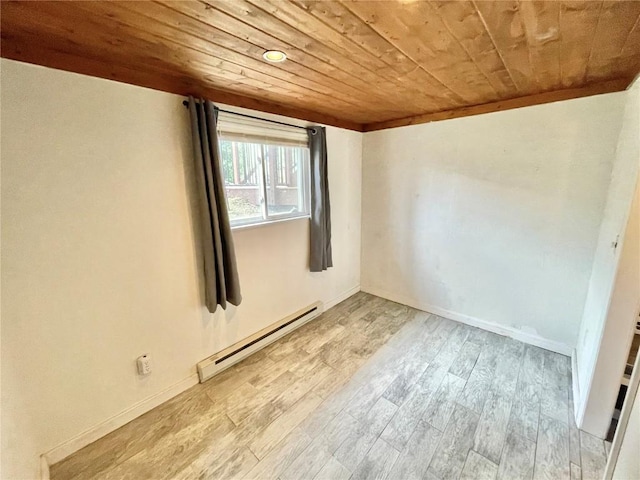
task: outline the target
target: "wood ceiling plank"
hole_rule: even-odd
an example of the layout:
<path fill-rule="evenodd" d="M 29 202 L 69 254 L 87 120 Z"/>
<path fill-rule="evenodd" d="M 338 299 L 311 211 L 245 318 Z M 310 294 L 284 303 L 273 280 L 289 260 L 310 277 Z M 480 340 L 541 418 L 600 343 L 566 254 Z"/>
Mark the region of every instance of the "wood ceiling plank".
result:
<path fill-rule="evenodd" d="M 538 88 L 533 77 L 525 31 L 518 5 L 517 0 L 507 0 L 503 1 L 473 1 L 474 6 L 488 33 L 499 51 L 511 77 L 521 93 L 528 94 L 536 92 Z"/>
<path fill-rule="evenodd" d="M 460 43 L 469 56 L 488 80 L 501 98 L 508 98 L 517 96 L 518 88 L 511 76 L 504 62 L 487 31 L 472 2 L 432 0 L 431 2 L 446 28 Z"/>
<path fill-rule="evenodd" d="M 351 39 L 313 15 L 308 10 L 293 2 L 277 0 L 246 0 L 255 7 L 285 22 L 291 27 L 304 33 L 333 50 L 336 61 L 346 57 L 351 59 L 376 76 L 372 80 L 379 82 L 383 80 L 395 83 L 398 77 L 394 67 L 377 56 L 371 54 Z M 424 75 L 421 82 L 434 81 L 431 77 Z M 404 77 L 402 84 L 405 88 L 410 87 Z M 414 71 L 421 71 L 415 64 Z M 398 72 L 402 74 L 407 72 Z"/>
<path fill-rule="evenodd" d="M 329 91 L 320 91 L 322 87 L 296 74 L 285 71 L 278 67 L 252 57 L 247 56 L 214 42 L 220 40 L 215 31 L 211 33 L 212 42 L 191 35 L 183 31 L 162 23 L 152 15 L 147 16 L 137 9 L 153 9 L 153 4 L 134 2 L 80 2 L 75 8 L 86 13 L 109 18 L 120 25 L 129 37 L 144 39 L 153 44 L 160 44 L 166 47 L 179 57 L 201 65 L 210 65 L 235 74 L 235 81 L 242 81 L 243 76 L 255 82 L 262 82 L 261 87 L 284 96 L 293 93 L 298 100 L 304 101 L 316 107 L 347 110 L 359 114 L 364 113 L 361 104 L 353 99 L 346 99 L 339 94 L 333 94 Z M 145 27 L 152 32 L 146 34 Z"/>
<path fill-rule="evenodd" d="M 406 107 L 399 95 L 384 95 L 376 90 L 371 91 L 371 83 L 365 81 L 355 73 L 344 71 L 336 66 L 302 50 L 297 47 L 299 43 L 290 44 L 239 20 L 223 11 L 199 2 L 187 2 L 159 1 L 163 6 L 173 9 L 183 15 L 201 22 L 205 25 L 254 44 L 258 44 L 265 49 L 274 49 L 283 51 L 287 53 L 289 62 L 305 66 L 309 71 L 314 72 L 314 79 L 321 77 L 324 83 L 332 88 L 334 92 L 341 92 L 353 98 L 364 98 L 369 101 L 376 100 L 381 107 L 391 102 L 396 109 L 407 110 L 415 110 L 417 106 Z M 434 97 L 430 97 L 429 103 L 420 103 L 424 109 L 427 105 L 433 109 L 437 109 L 441 101 Z M 216 2 L 214 6 L 224 6 Z"/>
<path fill-rule="evenodd" d="M 602 80 L 621 79 L 622 84 L 640 71 L 640 2 L 628 0 L 593 2 L 524 0 L 449 2 L 439 0 L 358 2 L 354 0 L 207 0 L 176 2 L 160 0 L 155 3 L 103 2 L 0 2 L 1 56 L 182 94 L 217 95 L 212 99 L 268 112 L 294 116 L 357 129 L 364 123 L 386 124 L 480 113 L 571 95 L 598 93 Z M 261 54 L 267 47 L 284 50 L 290 60 L 278 66 L 262 61 Z M 576 87 L 563 90 L 560 96 L 531 95 L 547 90 L 556 91 L 564 86 Z M 508 104 L 494 101 L 524 94 Z"/>
<path fill-rule="evenodd" d="M 625 47 L 630 34 L 633 30 L 640 13 L 640 1 L 613 1 L 605 0 L 603 3 L 588 63 L 585 81 L 590 82 L 609 77 L 614 67 L 613 59 L 619 59 L 622 51 Z"/>
<path fill-rule="evenodd" d="M 560 2 L 539 0 L 519 1 L 520 10 L 527 40 L 533 74 L 541 91 L 548 91 L 558 87 L 561 83 L 560 56 L 561 47 L 559 26 Z"/>
<path fill-rule="evenodd" d="M 2 30 L 2 57 L 19 61 L 72 72 L 160 90 L 175 93 L 184 94 L 196 86 L 196 81 L 188 77 L 181 76 L 177 71 L 172 75 L 159 75 L 157 71 L 144 68 L 140 70 L 123 66 L 115 62 L 104 62 L 101 57 L 82 56 L 75 53 L 71 53 L 46 46 L 40 41 L 36 41 L 35 34 L 21 32 L 17 35 Z"/>
<path fill-rule="evenodd" d="M 401 3 L 384 1 L 374 2 L 342 1 L 344 5 L 441 83 L 445 85 L 468 103 L 479 103 L 497 99 L 497 95 L 486 78 L 446 29 L 430 5 L 425 2 Z"/>
<path fill-rule="evenodd" d="M 188 61 L 180 68 L 167 69 L 164 64 L 149 63 L 149 57 L 138 57 L 128 50 L 129 40 L 126 35 L 116 35 L 124 39 L 117 42 L 118 50 L 105 49 L 102 44 L 94 45 L 92 34 L 98 30 L 85 31 L 86 25 L 74 26 L 74 36 L 83 40 L 81 44 L 64 37 L 61 38 L 43 28 L 38 28 L 30 32 L 23 22 L 21 32 L 31 45 L 72 52 L 81 58 L 109 58 L 109 64 L 137 68 L 156 75 L 160 78 L 179 76 L 183 78 L 198 78 L 203 87 L 243 93 L 268 102 L 280 103 L 286 96 L 288 105 L 293 108 L 308 110 L 309 100 L 302 94 L 298 99 L 291 95 L 277 94 L 275 86 L 248 78 L 242 71 L 236 73 L 222 70 L 221 68 L 209 68 L 200 62 Z M 50 18 L 43 10 L 39 10 L 38 15 L 30 17 L 46 23 L 47 27 L 57 32 L 56 17 Z M 346 111 L 341 108 L 331 108 L 316 106 L 316 110 L 326 115 L 338 118 Z M 369 112 L 360 113 L 349 111 L 350 117 L 358 119 L 355 123 L 376 118 Z M 3 22 L 9 22 L 15 16 L 15 9 L 6 6 L 3 10 Z M 38 63 L 59 68 L 70 70 L 67 66 L 51 65 L 46 57 Z M 2 28 L 3 48 L 7 46 L 7 28 Z M 21 7 L 19 13 L 25 13 Z M 81 46 L 81 52 L 76 49 Z M 128 81 L 124 77 L 121 81 Z M 80 73 L 86 73 L 85 69 Z"/>
<path fill-rule="evenodd" d="M 389 70 L 396 73 L 403 82 L 417 89 L 423 96 L 425 91 L 430 92 L 429 97 L 434 104 L 435 109 L 445 109 L 461 104 L 462 99 L 456 95 L 420 67 L 343 5 L 337 2 L 330 2 L 319 0 L 292 0 L 292 2 L 340 34 L 341 37 L 348 39 L 384 62 Z"/>
<path fill-rule="evenodd" d="M 222 89 L 205 88 L 198 80 L 193 79 L 158 75 L 154 73 L 121 66 L 95 59 L 43 48 L 31 39 L 23 41 L 2 31 L 3 39 L 8 38 L 8 42 L 2 46 L 2 56 L 6 58 L 111 80 L 184 96 L 191 95 L 212 99 L 219 103 L 233 105 L 258 111 L 300 119 L 320 124 L 330 125 L 351 130 L 362 131 L 363 125 L 343 118 L 338 118 L 316 112 L 268 102 Z"/>
<path fill-rule="evenodd" d="M 614 63 L 612 75 L 617 75 L 622 76 L 631 73 L 634 78 L 640 71 L 640 16 L 638 16 L 634 25 L 628 36 L 615 64 Z"/>
<path fill-rule="evenodd" d="M 547 92 L 480 105 L 470 106 L 444 112 L 439 112 L 383 122 L 378 122 L 364 125 L 364 131 L 367 132 L 413 125 L 489 113 L 548 103 L 625 90 L 630 83 L 627 79 L 603 82 L 599 84 L 594 84 L 583 87 Z"/>
<path fill-rule="evenodd" d="M 160 74 L 175 71 L 184 76 L 198 77 L 198 75 L 225 75 L 228 80 L 267 90 L 273 94 L 277 92 L 278 86 L 242 74 L 241 69 L 232 67 L 225 71 L 226 64 L 207 57 L 201 62 L 192 61 L 188 54 L 172 46 L 134 37 L 123 26 L 112 24 L 110 30 L 104 30 L 105 19 L 94 16 L 84 20 L 90 12 L 79 11 L 76 3 L 62 2 L 3 2 L 3 25 L 5 30 L 8 22 L 19 23 L 22 32 L 33 33 L 33 41 L 44 46 L 55 47 L 81 55 L 86 52 L 87 56 L 108 58 L 112 61 L 126 62 L 156 71 Z M 73 38 L 64 35 L 63 29 L 68 25 L 72 21 Z M 288 91 L 282 90 L 282 95 Z"/>
<path fill-rule="evenodd" d="M 591 1 L 577 0 L 575 1 L 563 1 L 560 6 L 560 20 L 559 24 L 561 39 L 561 50 L 560 54 L 561 78 L 563 86 L 568 87 L 579 85 L 584 82 L 588 62 L 603 1 Z"/>
<path fill-rule="evenodd" d="M 318 40 L 311 35 L 307 25 L 300 25 L 296 28 L 283 20 L 277 13 L 270 13 L 245 0 L 219 0 L 208 3 L 211 7 L 224 12 L 243 22 L 265 31 L 289 44 L 296 45 L 301 49 L 314 56 L 345 71 L 351 72 L 365 82 L 367 92 L 378 91 L 399 102 L 409 102 L 418 108 L 435 109 L 430 97 L 430 92 L 414 91 L 399 78 L 382 69 L 376 72 L 362 66 L 362 59 L 333 48 Z M 282 6 L 288 2 L 282 2 Z"/>
<path fill-rule="evenodd" d="M 363 90 L 354 89 L 345 93 L 345 85 L 309 68 L 291 58 L 281 64 L 275 65 L 266 63 L 262 58 L 263 53 L 270 46 L 259 46 L 227 33 L 161 4 L 150 2 L 122 2 L 122 7 L 147 18 L 151 21 L 157 21 L 182 33 L 196 37 L 201 40 L 223 48 L 225 52 L 230 51 L 241 54 L 231 59 L 236 63 L 245 65 L 249 62 L 260 71 L 264 72 L 288 83 L 293 83 L 303 87 L 313 94 L 318 93 L 324 95 L 324 102 L 335 103 L 337 99 L 342 102 L 342 108 L 352 108 L 358 111 L 367 97 Z M 380 105 L 388 115 L 397 114 L 400 110 L 394 104 Z M 187 37 L 184 41 L 188 43 L 191 40 Z M 185 2 L 179 2 L 178 7 Z"/>
<path fill-rule="evenodd" d="M 144 59 L 138 59 L 129 55 L 110 53 L 110 62 L 105 62 L 114 67 L 121 67 L 125 71 L 143 71 L 158 78 L 179 79 L 203 78 L 225 83 L 231 87 L 236 87 L 241 84 L 243 91 L 254 95 L 258 98 L 267 98 L 274 94 L 270 90 L 270 85 L 257 82 L 249 82 L 244 76 L 235 76 L 229 72 L 224 72 L 224 77 L 220 77 L 217 70 L 209 71 L 205 69 L 186 73 L 178 69 L 171 70 L 146 63 Z M 68 39 L 58 37 L 48 32 L 38 31 L 30 31 L 26 28 L 17 37 L 2 31 L 2 43 L 3 49 L 11 48 L 14 44 L 21 46 L 20 50 L 26 54 L 24 59 L 15 56 L 11 57 L 17 60 L 30 61 L 34 54 L 29 55 L 30 47 L 39 52 L 50 52 L 54 58 L 58 52 L 67 53 L 71 51 L 67 46 Z M 104 52 L 101 48 L 93 46 L 89 41 L 83 45 L 82 52 L 72 51 L 78 60 L 70 65 L 77 67 L 85 58 L 91 65 L 95 64 L 89 60 L 104 59 Z M 44 55 L 39 64 L 67 70 L 72 70 L 65 65 L 59 66 L 50 64 L 49 55 Z M 77 73 L 87 73 L 87 69 L 81 69 Z M 197 85 L 196 81 L 191 81 L 189 85 Z M 118 79 L 130 83 L 124 77 Z M 104 76 L 101 74 L 96 72 L 96 76 Z"/>

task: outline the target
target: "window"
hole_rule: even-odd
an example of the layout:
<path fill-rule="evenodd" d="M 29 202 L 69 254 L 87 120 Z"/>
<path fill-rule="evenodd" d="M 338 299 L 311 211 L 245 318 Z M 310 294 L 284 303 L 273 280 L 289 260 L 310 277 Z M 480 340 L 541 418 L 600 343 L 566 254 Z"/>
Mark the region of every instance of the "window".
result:
<path fill-rule="evenodd" d="M 289 218 L 309 216 L 309 156 L 308 139 L 306 130 L 271 123 L 220 112 L 218 119 L 219 138 L 221 158 L 229 214 L 232 227 L 269 222 Z"/>

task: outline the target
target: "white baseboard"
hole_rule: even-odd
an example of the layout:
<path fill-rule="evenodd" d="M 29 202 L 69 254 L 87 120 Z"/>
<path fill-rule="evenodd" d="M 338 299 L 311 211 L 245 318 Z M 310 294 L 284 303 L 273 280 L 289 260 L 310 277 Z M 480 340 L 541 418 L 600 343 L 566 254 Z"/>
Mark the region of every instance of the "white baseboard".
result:
<path fill-rule="evenodd" d="M 360 285 L 358 285 L 332 299 L 326 302 L 323 302 L 323 307 L 325 311 L 340 303 L 361 290 Z"/>
<path fill-rule="evenodd" d="M 486 330 L 501 335 L 509 337 L 522 342 L 568 356 L 572 354 L 573 348 L 563 343 L 551 340 L 513 328 L 452 311 L 417 301 L 376 288 L 362 287 L 362 291 L 430 313 L 455 321 Z"/>
<path fill-rule="evenodd" d="M 62 460 L 68 456 L 129 422 L 188 389 L 193 386 L 198 384 L 198 375 L 195 373 L 185 379 L 156 394 L 141 401 L 90 429 L 63 443 L 42 455 L 41 467 L 43 480 L 48 480 L 49 472 L 48 466 L 56 463 Z M 45 469 L 42 463 L 46 464 L 46 478 L 45 475 Z"/>

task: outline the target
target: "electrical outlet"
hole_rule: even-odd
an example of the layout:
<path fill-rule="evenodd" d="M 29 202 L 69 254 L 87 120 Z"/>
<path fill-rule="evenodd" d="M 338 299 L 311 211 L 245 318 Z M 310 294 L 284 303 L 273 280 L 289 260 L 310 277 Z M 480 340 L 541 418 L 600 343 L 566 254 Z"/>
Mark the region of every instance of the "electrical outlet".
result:
<path fill-rule="evenodd" d="M 137 360 L 137 366 L 138 374 L 142 376 L 150 374 L 152 370 L 151 367 L 151 360 L 149 354 L 141 355 Z"/>

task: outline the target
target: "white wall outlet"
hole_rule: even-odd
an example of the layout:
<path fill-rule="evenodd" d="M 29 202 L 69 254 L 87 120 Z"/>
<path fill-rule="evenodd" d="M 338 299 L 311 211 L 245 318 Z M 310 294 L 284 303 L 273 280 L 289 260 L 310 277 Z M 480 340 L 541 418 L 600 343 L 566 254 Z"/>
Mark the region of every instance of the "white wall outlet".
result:
<path fill-rule="evenodd" d="M 151 360 L 149 355 L 145 354 L 137 358 L 137 369 L 139 375 L 147 375 L 151 373 Z"/>

